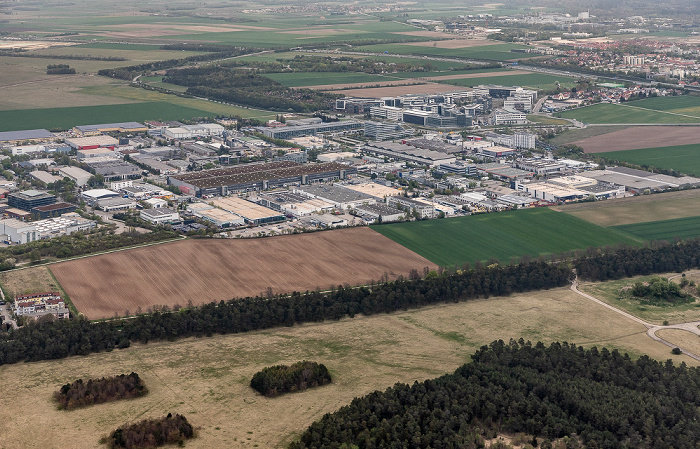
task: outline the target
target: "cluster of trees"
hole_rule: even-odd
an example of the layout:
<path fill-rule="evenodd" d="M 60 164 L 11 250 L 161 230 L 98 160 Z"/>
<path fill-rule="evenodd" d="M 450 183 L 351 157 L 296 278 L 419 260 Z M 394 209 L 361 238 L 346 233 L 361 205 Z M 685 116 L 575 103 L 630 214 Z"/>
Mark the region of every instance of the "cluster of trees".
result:
<path fill-rule="evenodd" d="M 638 281 L 634 283 L 631 289 L 631 293 L 635 298 L 650 302 L 667 302 L 674 303 L 683 302 L 688 299 L 688 295 L 682 290 L 679 284 L 672 282 L 667 279 L 655 276 L 646 282 Z"/>
<path fill-rule="evenodd" d="M 172 415 L 170 412 L 167 416 L 156 419 L 148 419 L 132 424 L 119 427 L 100 442 L 106 443 L 110 449 L 130 449 L 153 448 L 169 444 L 177 444 L 182 446 L 185 440 L 193 438 L 195 434 L 194 428 L 187 420 L 185 416 L 178 414 Z"/>
<path fill-rule="evenodd" d="M 585 280 L 598 281 L 603 281 L 657 273 L 680 272 L 700 266 L 700 240 L 691 240 L 672 244 L 657 241 L 652 247 L 623 247 L 611 252 L 583 256 L 574 261 L 574 265 L 579 277 Z"/>
<path fill-rule="evenodd" d="M 152 232 L 143 234 L 128 232 L 120 234 L 114 234 L 104 229 L 99 229 L 91 233 L 87 234 L 79 232 L 50 239 L 40 240 L 23 244 L 0 248 L 0 271 L 13 268 L 17 262 L 28 261 L 34 261 L 33 256 L 39 255 L 39 259 L 48 257 L 60 259 L 114 249 L 171 239 L 178 237 L 178 233 L 164 229 L 157 229 Z"/>
<path fill-rule="evenodd" d="M 214 99 L 226 102 L 267 109 L 300 112 L 310 112 L 329 109 L 333 102 L 339 96 L 306 89 L 294 89 L 288 88 L 277 82 L 263 76 L 248 72 L 241 72 L 222 67 L 195 67 L 168 71 L 165 82 L 188 87 L 186 94 Z"/>
<path fill-rule="evenodd" d="M 330 447 L 396 448 L 401 447 L 484 448 L 483 437 L 490 438 L 500 433 L 522 432 L 535 437 L 533 442 L 550 449 L 553 441 L 566 437 L 571 441 L 580 441 L 589 448 L 692 448 L 700 445 L 700 370 L 682 365 L 675 367 L 671 361 L 662 363 L 643 356 L 634 362 L 627 354 L 595 348 L 588 350 L 565 343 L 554 343 L 547 347 L 541 343 L 533 344 L 521 341 L 497 341 L 478 350 L 472 357 L 472 362 L 464 365 L 451 374 L 411 385 L 397 384 L 383 392 L 378 391 L 354 400 L 350 404 L 312 424 L 290 448 L 294 449 Z"/>
<path fill-rule="evenodd" d="M 127 58 L 115 56 L 98 56 L 75 54 L 65 55 L 43 54 L 39 54 L 23 50 L 14 49 L 10 50 L 0 50 L 0 56 L 18 57 L 27 58 L 53 59 L 68 60 L 84 60 L 107 61 L 126 61 Z"/>
<path fill-rule="evenodd" d="M 60 409 L 70 410 L 95 404 L 114 401 L 124 399 L 140 397 L 146 395 L 148 391 L 143 382 L 137 373 L 132 372 L 131 374 L 127 375 L 122 374 L 114 377 L 104 377 L 100 379 L 90 379 L 85 383 L 81 378 L 72 383 L 63 385 L 60 390 L 54 393 L 54 398 L 58 403 Z"/>
<path fill-rule="evenodd" d="M 289 295 L 269 295 L 216 302 L 197 307 L 187 307 L 174 312 L 157 312 L 139 315 L 131 319 L 91 322 L 83 318 L 71 320 L 53 320 L 49 317 L 0 335 L 0 364 L 60 358 L 129 347 L 132 342 L 146 343 L 150 341 L 171 340 L 194 336 L 210 336 L 217 334 L 239 333 L 262 329 L 328 320 L 338 320 L 346 316 L 353 317 L 358 314 L 369 315 L 405 310 L 443 302 L 454 302 L 564 286 L 571 282 L 572 272 L 568 264 L 553 264 L 538 261 L 514 265 L 465 268 L 453 274 L 424 271 L 425 278 L 412 280 L 403 279 L 355 288 L 339 286 L 327 292 L 295 292 Z"/>
<path fill-rule="evenodd" d="M 46 73 L 50 75 L 53 74 L 75 74 L 76 72 L 75 68 L 71 68 L 68 64 L 51 64 L 47 65 L 47 69 Z"/>
<path fill-rule="evenodd" d="M 265 396 L 272 397 L 289 392 L 299 391 L 331 383 L 331 377 L 327 368 L 322 364 L 316 362 L 306 361 L 302 361 L 289 365 L 278 365 L 264 368 L 253 376 L 251 383 L 251 387 Z"/>
<path fill-rule="evenodd" d="M 151 62 L 138 65 L 99 70 L 98 75 L 130 81 L 138 75 L 148 72 L 160 70 L 164 70 L 185 65 L 192 62 L 199 62 L 238 56 L 258 51 L 257 49 L 242 47 L 233 47 L 221 52 L 216 52 L 190 56 L 183 58 Z"/>

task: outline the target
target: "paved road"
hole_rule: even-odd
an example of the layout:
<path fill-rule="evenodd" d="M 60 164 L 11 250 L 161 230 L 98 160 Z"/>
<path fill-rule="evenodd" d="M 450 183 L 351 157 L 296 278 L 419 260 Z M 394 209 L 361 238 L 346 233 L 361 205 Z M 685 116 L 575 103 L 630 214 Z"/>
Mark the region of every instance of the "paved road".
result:
<path fill-rule="evenodd" d="M 664 344 L 670 348 L 674 348 L 678 347 L 684 354 L 700 362 L 700 355 L 694 353 L 676 345 L 656 335 L 656 332 L 663 329 L 675 329 L 687 331 L 700 336 L 700 321 L 695 321 L 670 325 L 657 325 L 645 321 L 637 317 L 604 302 L 588 294 L 578 290 L 578 279 L 571 284 L 571 290 L 580 295 L 598 304 L 624 316 L 629 319 L 643 325 L 647 328 L 647 335 L 654 340 Z M 674 276 L 668 279 L 672 279 L 678 276 Z"/>

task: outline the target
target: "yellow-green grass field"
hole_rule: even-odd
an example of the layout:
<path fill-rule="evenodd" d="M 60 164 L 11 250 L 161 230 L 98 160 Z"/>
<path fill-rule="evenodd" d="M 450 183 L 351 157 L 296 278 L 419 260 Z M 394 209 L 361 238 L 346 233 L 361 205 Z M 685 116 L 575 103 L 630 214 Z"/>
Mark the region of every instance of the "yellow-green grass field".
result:
<path fill-rule="evenodd" d="M 664 111 L 659 111 L 633 106 L 626 104 L 596 104 L 591 106 L 588 106 L 559 113 L 557 115 L 564 118 L 575 119 L 585 123 L 596 124 L 658 124 L 689 123 L 700 123 L 700 117 L 681 115 Z"/>
<path fill-rule="evenodd" d="M 657 336 L 662 338 L 695 354 L 700 354 L 700 337 L 697 335 L 688 331 L 677 329 L 663 329 L 656 332 Z"/>
<path fill-rule="evenodd" d="M 348 403 L 355 397 L 392 386 L 396 382 L 412 382 L 442 375 L 469 361 L 469 356 L 480 346 L 496 339 L 523 338 L 535 341 L 568 341 L 588 347 L 595 346 L 621 350 L 635 357 L 647 354 L 654 358 L 697 365 L 690 357 L 671 355 L 669 348 L 647 338 L 644 327 L 563 288 L 547 291 L 438 306 L 388 315 L 364 317 L 249 333 L 133 346 L 129 349 L 59 360 L 3 366 L 0 370 L 0 381 L 4 387 L 4 405 L 0 409 L 1 447 L 66 448 L 99 448 L 98 439 L 121 424 L 173 412 L 183 413 L 198 429 L 199 437 L 186 443 L 187 448 L 271 448 L 284 447 L 314 421 Z M 142 398 L 93 406 L 68 412 L 57 410 L 50 394 L 69 381 L 133 372 L 141 376 L 150 392 Z M 331 385 L 271 399 L 256 394 L 249 386 L 251 376 L 262 367 L 307 359 L 325 363 L 335 380 Z"/>
<path fill-rule="evenodd" d="M 673 219 L 700 216 L 700 193 L 696 190 L 684 190 L 686 191 L 669 192 L 603 201 L 572 204 L 552 207 L 553 210 L 567 213 L 603 227 L 658 221 L 660 219 Z"/>
<path fill-rule="evenodd" d="M 659 275 L 647 276 L 639 276 L 631 278 L 604 282 L 585 282 L 579 284 L 579 289 L 615 307 L 623 310 L 646 321 L 660 325 L 667 321 L 671 324 L 700 320 L 700 301 L 696 300 L 676 305 L 656 305 L 646 304 L 622 294 L 621 289 L 632 286 L 635 282 L 640 281 L 644 282 L 655 276 L 668 278 L 679 274 L 677 272 Z"/>

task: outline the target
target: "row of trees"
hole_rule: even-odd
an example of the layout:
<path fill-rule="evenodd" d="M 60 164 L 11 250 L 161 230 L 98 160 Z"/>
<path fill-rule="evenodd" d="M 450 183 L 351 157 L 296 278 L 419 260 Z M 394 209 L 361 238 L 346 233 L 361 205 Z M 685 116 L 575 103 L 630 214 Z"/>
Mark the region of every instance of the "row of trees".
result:
<path fill-rule="evenodd" d="M 193 427 L 187 420 L 185 416 L 179 414 L 173 415 L 169 413 L 167 416 L 157 419 L 148 419 L 118 428 L 100 442 L 106 443 L 110 449 L 140 449 L 153 448 L 169 444 L 176 444 L 183 446 L 185 440 L 195 437 L 195 431 Z"/>
<path fill-rule="evenodd" d="M 90 379 L 86 382 L 80 379 L 72 383 L 63 385 L 60 390 L 54 393 L 54 398 L 58 403 L 60 409 L 70 410 L 95 404 L 143 396 L 147 394 L 148 390 L 137 373 L 132 372 L 128 375 L 123 374 L 112 377 L 105 377 L 98 379 Z"/>
<path fill-rule="evenodd" d="M 251 387 L 265 396 L 272 397 L 289 392 L 299 391 L 331 383 L 331 376 L 327 368 L 322 364 L 316 362 L 306 361 L 302 361 L 289 365 L 278 365 L 264 368 L 253 376 L 251 383 Z"/>
<path fill-rule="evenodd" d="M 56 321 L 47 318 L 0 335 L 0 364 L 61 358 L 128 347 L 133 342 L 147 343 L 156 340 L 173 340 L 187 337 L 246 332 L 261 329 L 352 317 L 358 314 L 369 315 L 405 310 L 448 301 L 453 302 L 565 286 L 571 281 L 572 273 L 568 264 L 549 264 L 539 261 L 514 265 L 469 268 L 451 275 L 432 272 L 425 279 L 408 280 L 404 279 L 356 288 L 337 287 L 328 292 L 295 292 L 289 295 L 274 295 L 243 298 L 181 309 L 176 312 L 158 312 L 140 315 L 132 319 L 91 322 L 83 318 Z"/>
<path fill-rule="evenodd" d="M 310 112 L 329 109 L 333 102 L 339 96 L 306 89 L 292 89 L 263 76 L 248 72 L 243 72 L 221 67 L 195 67 L 168 71 L 164 80 L 169 83 L 188 87 L 186 94 L 194 96 L 204 97 L 248 106 L 281 111 Z"/>
<path fill-rule="evenodd" d="M 587 349 L 564 343 L 554 343 L 548 347 L 541 343 L 534 345 L 522 340 L 506 343 L 499 341 L 483 347 L 472 356 L 472 362 L 457 369 L 455 373 L 411 385 L 397 384 L 383 392 L 375 392 L 355 400 L 335 413 L 326 415 L 302 434 L 300 441 L 290 444 L 291 449 L 352 447 L 375 448 L 484 448 L 484 438 L 503 433 L 523 432 L 534 437 L 533 444 L 551 448 L 552 441 L 566 437 L 570 441 L 581 441 L 588 448 L 694 448 L 700 444 L 700 369 L 654 361 L 645 355 L 634 361 L 616 351 Z"/>

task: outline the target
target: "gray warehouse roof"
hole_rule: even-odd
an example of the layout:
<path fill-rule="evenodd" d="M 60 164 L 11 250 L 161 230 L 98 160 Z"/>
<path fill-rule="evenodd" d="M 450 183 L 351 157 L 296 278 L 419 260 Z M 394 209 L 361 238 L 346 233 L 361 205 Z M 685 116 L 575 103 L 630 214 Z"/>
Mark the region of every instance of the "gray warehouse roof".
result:
<path fill-rule="evenodd" d="M 110 123 L 104 124 L 84 125 L 74 127 L 84 133 L 87 132 L 98 132 L 102 129 L 122 128 L 123 129 L 138 129 L 143 128 L 146 126 L 137 122 L 123 122 L 119 123 Z"/>
<path fill-rule="evenodd" d="M 34 129 L 32 130 L 15 131 L 5 132 L 0 132 L 0 142 L 7 141 L 29 140 L 34 139 L 40 139 L 56 137 L 52 133 L 45 129 Z"/>
<path fill-rule="evenodd" d="M 297 189 L 319 198 L 326 199 L 334 203 L 344 203 L 356 201 L 370 200 L 374 201 L 376 198 L 347 188 L 335 186 L 328 186 L 304 185 L 306 186 L 301 186 Z"/>

